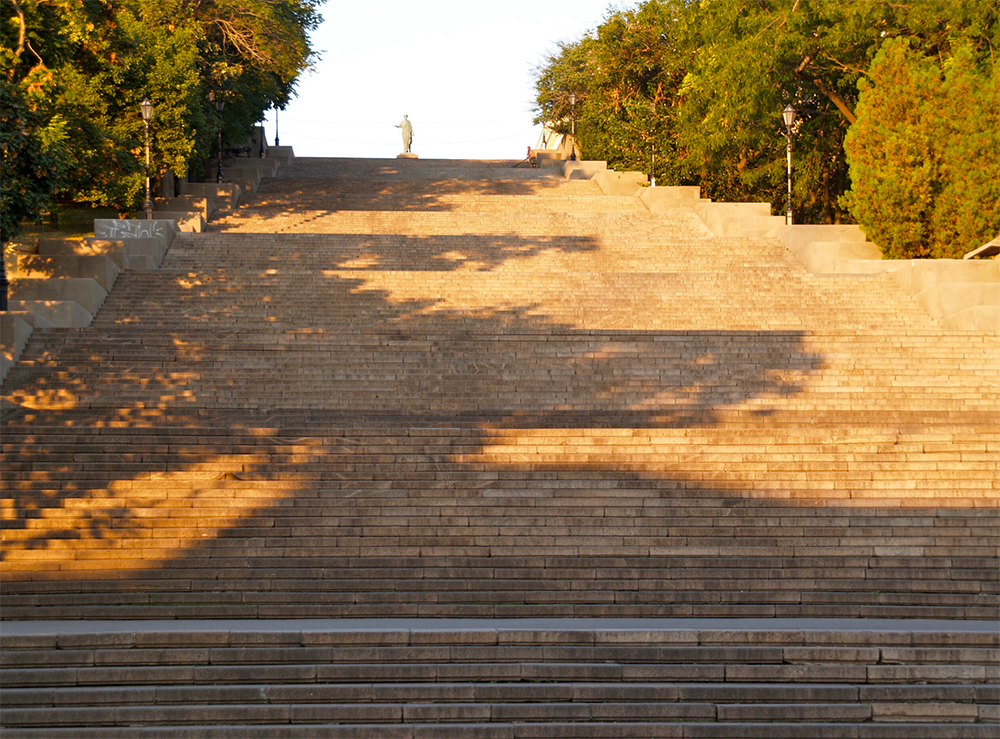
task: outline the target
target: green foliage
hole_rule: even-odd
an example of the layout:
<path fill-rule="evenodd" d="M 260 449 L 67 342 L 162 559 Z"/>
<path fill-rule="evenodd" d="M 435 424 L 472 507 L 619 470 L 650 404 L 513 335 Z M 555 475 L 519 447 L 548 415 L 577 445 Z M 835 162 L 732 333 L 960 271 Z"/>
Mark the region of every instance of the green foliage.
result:
<path fill-rule="evenodd" d="M 51 190 L 61 184 L 58 162 L 49 152 L 53 146 L 45 141 L 46 136 L 39 121 L 30 111 L 19 89 L 4 80 L 0 80 L 0 242 L 5 243 L 18 233 L 21 221 L 41 213 Z M 48 138 L 57 138 L 54 134 Z"/>
<path fill-rule="evenodd" d="M 676 95 L 692 52 L 686 40 L 689 35 L 686 3 L 681 0 L 651 0 L 635 10 L 611 13 L 593 37 L 588 36 L 573 44 L 563 44 L 538 72 L 537 122 L 556 122 L 558 130 L 568 134 L 570 125 L 569 93 L 575 93 L 578 101 L 576 110 L 577 136 L 580 145 L 590 158 L 607 160 L 620 168 L 648 169 L 654 150 L 658 156 L 657 177 L 663 177 L 663 168 L 672 166 L 676 158 L 665 156 L 676 149 L 673 123 L 676 113 L 678 99 Z"/>
<path fill-rule="evenodd" d="M 953 113 L 945 116 L 943 131 L 937 140 L 941 145 L 941 184 L 931 221 L 931 254 L 937 258 L 957 258 L 1000 235 L 1000 65 L 992 64 L 987 68 L 974 62 L 970 48 L 966 47 L 957 53 L 945 67 L 944 90 L 944 110 Z"/>
<path fill-rule="evenodd" d="M 578 94 L 577 135 L 587 158 L 606 159 L 612 167 L 649 170 L 650 149 L 657 151 L 657 180 L 662 184 L 698 184 L 708 197 L 736 201 L 771 201 L 774 213 L 784 212 L 786 139 L 780 111 L 790 102 L 800 114 L 794 130 L 794 208 L 798 222 L 837 222 L 850 218 L 841 196 L 851 186 L 844 137 L 857 120 L 858 88 L 885 42 L 904 37 L 915 48 L 946 62 L 963 46 L 979 61 L 997 52 L 996 8 L 986 0 L 693 0 L 646 0 L 633 10 L 611 12 L 597 31 L 574 44 L 566 44 L 538 70 L 536 108 L 539 120 L 565 121 L 568 106 L 559 103 L 573 90 Z"/>
<path fill-rule="evenodd" d="M 134 212 L 142 203 L 145 178 L 145 129 L 138 106 L 145 96 L 154 103 L 154 117 L 150 127 L 151 175 L 169 168 L 181 175 L 204 164 L 215 152 L 216 133 L 221 127 L 227 139 L 241 144 L 268 108 L 285 106 L 293 93 L 296 79 L 314 59 L 307 35 L 319 25 L 318 0 L 32 0 L 4 1 L 0 21 L 0 46 L 5 98 L 19 104 L 4 107 L 4 192 L 24 194 L 5 200 L 4 224 L 43 212 L 54 198 L 74 199 Z M 210 96 L 227 102 L 220 116 Z M 18 162 L 5 158 L 16 149 Z M 5 225 L 4 239 L 13 234 Z"/>
<path fill-rule="evenodd" d="M 938 57 L 929 57 L 912 48 L 907 39 L 895 39 L 884 45 L 872 64 L 869 79 L 863 83 L 857 123 L 850 131 L 846 144 L 853 186 L 844 198 L 855 217 L 888 258 L 956 258 L 991 239 L 1000 231 L 1000 159 L 997 64 L 977 64 L 971 43 L 959 48 L 943 65 Z"/>

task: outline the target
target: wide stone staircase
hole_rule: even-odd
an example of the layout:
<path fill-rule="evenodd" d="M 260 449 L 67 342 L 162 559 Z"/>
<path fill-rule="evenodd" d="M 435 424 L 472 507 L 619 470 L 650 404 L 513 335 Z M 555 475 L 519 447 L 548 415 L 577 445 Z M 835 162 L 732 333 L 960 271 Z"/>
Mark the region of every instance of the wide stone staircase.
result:
<path fill-rule="evenodd" d="M 691 209 L 652 214 L 638 197 L 605 196 L 596 184 L 502 163 L 297 159 L 204 233 L 178 235 L 157 272 L 124 271 L 91 327 L 38 329 L 4 382 L 0 714 L 4 737 L 307 737 L 995 737 L 1000 724 L 998 335 L 944 330 L 885 275 L 813 275 L 774 239 L 713 237 Z"/>

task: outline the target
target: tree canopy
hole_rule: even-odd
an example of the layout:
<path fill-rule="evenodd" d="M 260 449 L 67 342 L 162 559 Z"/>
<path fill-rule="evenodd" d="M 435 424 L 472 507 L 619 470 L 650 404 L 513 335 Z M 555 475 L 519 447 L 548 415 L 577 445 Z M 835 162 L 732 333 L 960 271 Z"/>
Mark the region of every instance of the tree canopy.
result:
<path fill-rule="evenodd" d="M 562 44 L 536 71 L 536 120 L 567 126 L 569 93 L 576 93 L 576 133 L 587 157 L 607 160 L 611 166 L 649 171 L 655 153 L 656 177 L 661 184 L 699 184 L 706 196 L 722 200 L 771 202 L 775 213 L 784 211 L 786 137 L 780 112 L 790 103 L 799 115 L 793 130 L 795 211 L 800 222 L 865 221 L 877 212 L 863 205 L 868 193 L 857 181 L 869 165 L 851 161 L 851 156 L 875 156 L 873 146 L 856 133 L 854 148 L 844 146 L 849 131 L 875 131 L 885 126 L 875 99 L 899 98 L 901 106 L 916 106 L 926 95 L 888 74 L 877 78 L 874 66 L 881 50 L 895 39 L 904 41 L 913 56 L 934 64 L 939 79 L 963 80 L 962 121 L 924 131 L 934 140 L 944 136 L 957 141 L 940 151 L 939 181 L 932 187 L 935 198 L 951 198 L 934 222 L 940 245 L 923 249 L 925 254 L 943 254 L 949 238 L 964 248 L 990 230 L 1000 228 L 1000 216 L 980 199 L 964 210 L 985 212 L 977 227 L 957 226 L 943 236 L 946 209 L 953 208 L 959 189 L 969 198 L 969 172 L 946 186 L 960 171 L 942 162 L 980 151 L 984 170 L 997 183 L 997 158 L 988 159 L 997 132 L 987 109 L 997 110 L 997 9 L 989 0 L 662 0 L 646 0 L 631 10 L 611 10 L 596 30 L 575 42 Z M 933 98 L 936 105 L 956 105 L 958 92 Z M 976 185 L 975 198 L 988 197 L 989 189 Z M 906 177 L 903 166 L 895 175 Z"/>
<path fill-rule="evenodd" d="M 2 166 L 2 240 L 10 239 L 24 218 L 39 215 L 55 197 L 111 206 L 125 213 L 139 208 L 145 175 L 144 130 L 138 104 L 147 96 L 155 105 L 151 129 L 151 168 L 154 175 L 167 167 L 182 175 L 209 158 L 220 126 L 228 140 L 242 141 L 270 107 L 283 108 L 294 93 L 296 80 L 316 58 L 308 34 L 318 26 L 320 0 L 40 0 L 3 0 L 0 22 L 0 126 L 0 162 Z M 213 101 L 220 99 L 226 102 L 221 115 Z"/>

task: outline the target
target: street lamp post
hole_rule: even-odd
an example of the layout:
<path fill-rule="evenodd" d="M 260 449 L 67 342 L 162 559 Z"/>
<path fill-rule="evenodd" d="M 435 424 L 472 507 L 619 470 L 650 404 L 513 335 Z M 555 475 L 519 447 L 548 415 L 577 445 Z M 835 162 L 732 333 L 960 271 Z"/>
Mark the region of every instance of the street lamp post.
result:
<path fill-rule="evenodd" d="M 576 161 L 575 123 L 575 113 L 576 97 L 575 93 L 571 93 L 569 99 L 571 106 L 571 143 L 572 147 L 570 160 Z"/>
<path fill-rule="evenodd" d="M 220 118 L 219 122 L 218 137 L 218 156 L 217 179 L 217 183 L 222 183 L 223 179 L 223 172 L 222 161 L 223 157 L 222 140 L 222 120 L 221 118 L 225 103 L 221 97 L 216 97 L 215 102 L 215 106 Z"/>
<path fill-rule="evenodd" d="M 786 128 L 786 133 L 787 175 L 786 225 L 793 225 L 792 193 L 792 128 L 796 119 L 796 111 L 789 103 L 783 111 L 783 118 Z"/>
<path fill-rule="evenodd" d="M 5 262 L 2 244 L 0 244 L 0 312 L 4 312 L 8 310 L 8 303 L 9 281 L 6 273 Z"/>
<path fill-rule="evenodd" d="M 280 145 L 279 133 L 278 124 L 279 126 L 278 118 L 279 110 L 276 106 L 275 111 L 275 147 Z"/>
<path fill-rule="evenodd" d="M 147 220 L 152 220 L 153 214 L 153 205 L 151 197 L 150 164 L 150 148 L 149 144 L 150 124 L 153 114 L 153 105 L 147 96 L 140 104 L 141 113 L 145 126 L 145 150 L 146 172 L 146 196 L 144 207 Z"/>

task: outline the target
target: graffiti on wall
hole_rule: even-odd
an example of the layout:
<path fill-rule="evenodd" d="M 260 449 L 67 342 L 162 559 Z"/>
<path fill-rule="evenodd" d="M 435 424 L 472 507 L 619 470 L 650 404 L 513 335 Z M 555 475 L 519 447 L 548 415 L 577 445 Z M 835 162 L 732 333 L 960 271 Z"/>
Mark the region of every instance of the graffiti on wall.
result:
<path fill-rule="evenodd" d="M 175 222 L 168 220 L 136 220 L 114 219 L 97 219 L 94 221 L 95 227 L 95 237 L 111 239 L 144 238 L 162 237 L 170 241 L 176 228 Z"/>

